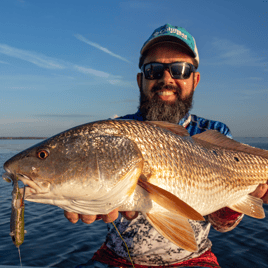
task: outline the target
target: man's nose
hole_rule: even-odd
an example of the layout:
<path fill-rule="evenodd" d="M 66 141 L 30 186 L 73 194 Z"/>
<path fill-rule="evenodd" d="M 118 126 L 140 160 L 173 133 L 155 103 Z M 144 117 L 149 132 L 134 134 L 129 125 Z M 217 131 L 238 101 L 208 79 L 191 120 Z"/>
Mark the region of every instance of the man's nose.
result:
<path fill-rule="evenodd" d="M 168 68 L 166 68 L 163 73 L 163 76 L 159 79 L 158 80 L 159 83 L 164 82 L 162 83 L 169 84 L 173 84 L 174 82 L 174 80 L 171 76 L 170 72 Z"/>

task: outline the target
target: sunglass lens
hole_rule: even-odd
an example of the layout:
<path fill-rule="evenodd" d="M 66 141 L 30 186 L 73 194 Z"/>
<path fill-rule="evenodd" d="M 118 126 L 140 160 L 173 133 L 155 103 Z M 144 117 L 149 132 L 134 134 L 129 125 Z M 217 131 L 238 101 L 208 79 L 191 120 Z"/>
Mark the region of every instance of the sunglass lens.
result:
<path fill-rule="evenodd" d="M 163 75 L 163 70 L 164 68 L 162 64 L 152 63 L 153 64 L 149 64 L 145 65 L 145 69 L 144 71 L 146 79 L 151 79 L 149 80 L 156 79 L 160 79 Z"/>
<path fill-rule="evenodd" d="M 185 64 L 175 63 L 171 65 L 171 70 L 172 74 L 175 79 L 185 79 L 189 78 L 191 74 L 191 70 L 190 66 L 189 66 Z"/>

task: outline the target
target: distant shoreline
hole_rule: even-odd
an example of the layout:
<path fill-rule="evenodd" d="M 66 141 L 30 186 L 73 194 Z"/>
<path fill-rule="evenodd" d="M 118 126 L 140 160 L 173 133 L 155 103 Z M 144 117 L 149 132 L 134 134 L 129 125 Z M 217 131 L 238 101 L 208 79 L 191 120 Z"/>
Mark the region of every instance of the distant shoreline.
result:
<path fill-rule="evenodd" d="M 39 139 L 46 139 L 49 137 L 0 137 L 0 140 L 27 140 L 34 139 L 32 140 Z M 268 137 L 234 137 L 234 139 L 245 138 L 268 138 Z"/>
<path fill-rule="evenodd" d="M 26 140 L 31 139 L 47 139 L 47 137 L 0 137 L 0 140 L 23 140 L 28 139 Z"/>

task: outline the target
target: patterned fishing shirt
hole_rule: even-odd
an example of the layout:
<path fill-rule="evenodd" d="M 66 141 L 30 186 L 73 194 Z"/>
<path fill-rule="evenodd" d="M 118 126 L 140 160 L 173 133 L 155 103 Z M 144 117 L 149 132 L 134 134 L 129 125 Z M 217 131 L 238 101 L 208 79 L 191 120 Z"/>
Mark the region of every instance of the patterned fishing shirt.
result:
<path fill-rule="evenodd" d="M 208 236 L 212 222 L 214 228 L 220 231 L 227 231 L 233 229 L 243 217 L 237 213 L 233 216 L 234 220 L 231 226 L 224 226 L 224 223 L 217 226 L 218 220 L 217 215 L 210 219 L 209 216 L 205 216 L 206 221 L 197 221 L 189 220 L 195 234 L 196 241 L 198 245 L 198 252 L 190 252 L 178 247 L 158 233 L 151 225 L 141 213 L 139 213 L 138 217 L 131 221 L 127 220 L 120 213 L 115 223 L 125 242 L 126 242 L 132 259 L 135 263 L 140 265 L 155 266 L 169 265 L 183 261 L 198 257 L 211 248 L 212 244 L 208 237 Z M 214 129 L 231 138 L 231 133 L 228 127 L 224 124 L 220 122 L 206 119 L 193 115 L 188 114 L 178 123 L 186 128 L 191 136 L 205 131 L 209 129 Z M 119 236 L 112 224 L 108 224 L 108 233 L 105 244 L 110 249 L 120 257 L 125 259 L 129 259 L 127 251 L 123 241 Z M 139 110 L 137 113 L 124 116 L 115 119 L 132 119 L 144 121 Z"/>

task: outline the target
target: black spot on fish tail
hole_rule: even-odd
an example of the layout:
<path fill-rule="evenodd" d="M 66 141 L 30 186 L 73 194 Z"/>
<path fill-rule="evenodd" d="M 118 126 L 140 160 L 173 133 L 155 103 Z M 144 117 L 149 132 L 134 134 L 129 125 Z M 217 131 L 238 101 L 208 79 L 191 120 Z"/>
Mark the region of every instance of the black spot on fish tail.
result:
<path fill-rule="evenodd" d="M 236 157 L 233 158 L 238 162 L 239 162 L 239 159 Z"/>

